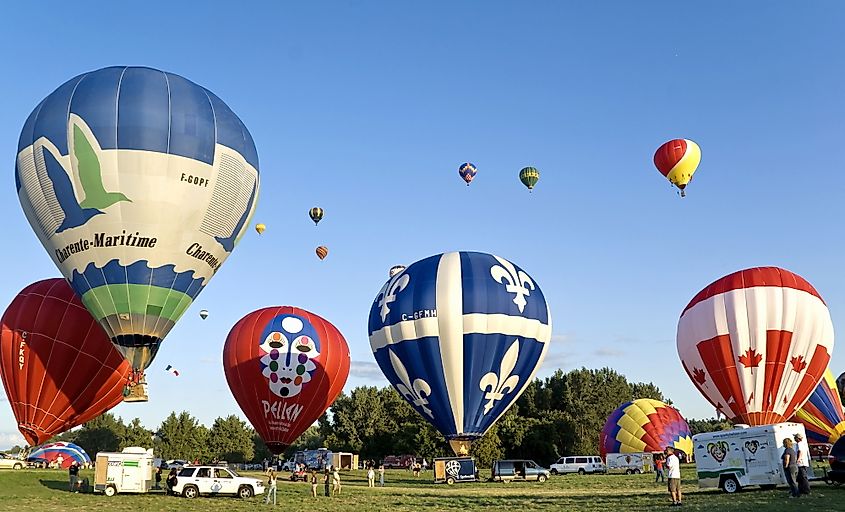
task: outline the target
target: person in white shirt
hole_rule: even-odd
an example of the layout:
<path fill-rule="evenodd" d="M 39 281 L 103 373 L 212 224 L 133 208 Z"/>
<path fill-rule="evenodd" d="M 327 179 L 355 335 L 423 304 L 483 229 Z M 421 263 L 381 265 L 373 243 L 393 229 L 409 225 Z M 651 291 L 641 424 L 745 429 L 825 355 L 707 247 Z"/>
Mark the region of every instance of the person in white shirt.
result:
<path fill-rule="evenodd" d="M 672 506 L 682 506 L 682 495 L 680 485 L 681 479 L 680 462 L 677 456 L 675 455 L 673 447 L 668 447 L 664 450 L 667 456 L 666 463 L 667 472 L 668 488 L 672 502 Z"/>
<path fill-rule="evenodd" d="M 808 478 L 808 470 L 809 468 L 807 452 L 802 448 L 801 443 L 803 441 L 803 437 L 799 432 L 793 436 L 795 443 L 796 459 L 798 467 L 798 475 L 796 483 L 798 486 L 800 494 L 810 494 L 810 486 Z"/>

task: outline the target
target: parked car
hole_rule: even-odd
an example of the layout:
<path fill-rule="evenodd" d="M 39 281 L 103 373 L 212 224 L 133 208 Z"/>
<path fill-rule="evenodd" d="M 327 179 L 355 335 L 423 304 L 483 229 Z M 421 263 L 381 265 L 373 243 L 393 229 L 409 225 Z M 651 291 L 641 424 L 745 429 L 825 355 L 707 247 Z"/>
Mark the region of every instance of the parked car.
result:
<path fill-rule="evenodd" d="M 409 468 L 415 459 L 415 456 L 411 455 L 403 455 L 401 456 L 387 455 L 382 462 L 382 463 L 386 469 L 404 469 Z"/>
<path fill-rule="evenodd" d="M 0 468 L 5 469 L 13 469 L 17 470 L 22 469 L 26 466 L 26 462 L 21 459 L 13 458 L 5 454 L 0 453 Z"/>
<path fill-rule="evenodd" d="M 294 471 L 296 464 L 295 460 L 294 459 L 290 459 L 280 464 L 280 471 Z"/>
<path fill-rule="evenodd" d="M 546 469 L 540 466 L 532 460 L 498 460 L 494 461 L 491 473 L 491 480 L 504 482 L 518 480 L 545 482 L 550 477 L 550 472 Z"/>
<path fill-rule="evenodd" d="M 840 439 L 832 446 L 828 460 L 830 464 L 830 471 L 827 471 L 825 475 L 825 481 L 830 484 L 841 484 L 845 483 L 845 437 L 840 437 Z"/>
<path fill-rule="evenodd" d="M 829 443 L 809 443 L 809 452 L 812 460 L 818 461 L 822 462 L 827 461 L 833 445 Z"/>
<path fill-rule="evenodd" d="M 26 459 L 27 467 L 32 468 L 40 468 L 45 469 L 49 467 L 50 461 L 45 458 L 37 457 L 30 457 Z"/>
<path fill-rule="evenodd" d="M 605 473 L 608 471 L 600 456 L 567 456 L 560 458 L 553 464 L 549 468 L 552 475 L 572 473 L 577 473 L 581 475 L 596 473 Z"/>
<path fill-rule="evenodd" d="M 258 479 L 242 477 L 235 472 L 227 468 L 217 466 L 203 465 L 194 466 L 188 465 L 180 470 L 177 477 L 177 483 L 173 489 L 175 493 L 187 498 L 195 498 L 201 494 L 218 495 L 232 495 L 246 499 L 265 492 L 264 482 Z"/>
<path fill-rule="evenodd" d="M 174 469 L 180 470 L 189 463 L 185 460 L 173 459 L 172 460 L 168 460 L 164 462 L 167 470 Z"/>

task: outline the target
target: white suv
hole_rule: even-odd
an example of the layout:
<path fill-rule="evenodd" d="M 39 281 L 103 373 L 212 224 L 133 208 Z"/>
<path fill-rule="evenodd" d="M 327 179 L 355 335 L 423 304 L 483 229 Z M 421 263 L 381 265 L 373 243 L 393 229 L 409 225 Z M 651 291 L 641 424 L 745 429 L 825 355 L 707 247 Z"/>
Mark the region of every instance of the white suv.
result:
<path fill-rule="evenodd" d="M 606 473 L 606 467 L 600 456 L 569 456 L 559 458 L 556 463 L 550 465 L 550 471 L 552 475 L 571 473 L 577 473 L 581 475 L 589 473 Z"/>
<path fill-rule="evenodd" d="M 238 476 L 236 472 L 224 467 L 214 466 L 188 466 L 182 467 L 177 476 L 177 482 L 173 489 L 174 492 L 188 498 L 195 498 L 200 494 L 223 495 L 234 495 L 245 499 L 265 492 L 263 480 Z"/>

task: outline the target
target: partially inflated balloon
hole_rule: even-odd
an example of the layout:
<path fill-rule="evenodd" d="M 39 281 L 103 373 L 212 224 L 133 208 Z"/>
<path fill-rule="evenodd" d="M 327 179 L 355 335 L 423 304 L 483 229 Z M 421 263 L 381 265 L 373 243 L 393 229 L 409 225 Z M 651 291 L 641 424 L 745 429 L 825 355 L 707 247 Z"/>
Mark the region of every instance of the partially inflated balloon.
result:
<path fill-rule="evenodd" d="M 69 468 L 76 461 L 79 465 L 90 464 L 91 460 L 89 456 L 83 448 L 73 443 L 65 442 L 56 442 L 43 445 L 36 448 L 29 454 L 29 458 L 34 458 L 45 459 L 51 462 L 56 460 L 60 455 L 62 458 L 61 469 Z"/>
<path fill-rule="evenodd" d="M 5 311 L 0 324 L 0 374 L 20 431 L 30 445 L 42 443 L 54 436 L 92 419 L 120 403 L 123 398 L 123 385 L 131 370 L 128 365 L 64 279 L 48 279 L 31 284 L 19 293 Z"/>
<path fill-rule="evenodd" d="M 324 413 L 341 391 L 347 379 L 350 365 L 350 353 L 344 337 L 333 325 L 321 317 L 299 308 L 284 306 L 260 309 L 245 316 L 232 328 L 224 344 L 223 366 L 230 389 L 242 410 L 273 454 L 280 454 Z"/>
<path fill-rule="evenodd" d="M 733 421 L 756 426 L 783 422 L 792 417 L 819 384 L 828 365 L 834 342 L 833 324 L 827 306 L 813 286 L 798 275 L 776 267 L 761 267 L 739 271 L 715 281 L 696 295 L 683 311 L 678 324 L 677 345 L 679 355 L 685 370 L 697 388 L 720 412 Z"/>
<path fill-rule="evenodd" d="M 671 446 L 682 451 L 688 455 L 692 455 L 692 439 L 688 424 L 676 409 L 660 401 L 651 399 L 639 399 L 623 404 L 610 415 L 600 435 L 599 447 L 601 456 L 605 458 L 608 453 L 662 452 L 666 447 Z"/>
<path fill-rule="evenodd" d="M 323 208 L 318 207 L 314 207 L 309 210 L 309 216 L 316 226 L 324 216 L 324 212 Z"/>
<path fill-rule="evenodd" d="M 328 249 L 324 246 L 320 246 L 316 248 L 315 252 L 319 259 L 322 260 L 326 258 L 328 254 Z"/>
<path fill-rule="evenodd" d="M 256 232 L 260 235 L 266 230 L 266 225 L 262 223 L 258 223 L 260 224 L 256 224 L 255 228 Z"/>
<path fill-rule="evenodd" d="M 525 167 L 520 171 L 519 176 L 520 181 L 531 191 L 538 181 L 540 176 L 539 172 L 536 168 L 532 167 Z"/>
<path fill-rule="evenodd" d="M 551 336 L 550 313 L 543 294 L 536 282 L 517 266 L 498 256 L 474 252 L 453 252 L 430 257 L 419 261 L 389 279 L 383 286 L 372 305 L 369 316 L 369 339 L 376 360 L 387 379 L 421 416 L 443 433 L 456 453 L 466 453 L 471 442 L 481 437 L 511 406 L 530 382 L 546 354 Z"/>
<path fill-rule="evenodd" d="M 143 67 L 109 67 L 77 76 L 55 90 L 36 107 L 24 124 L 19 141 L 15 176 L 18 193 L 25 215 L 47 251 L 87 307 L 132 366 L 136 380 L 153 359 L 163 338 L 219 269 L 246 230 L 257 201 L 259 187 L 258 156 L 251 136 L 241 120 L 212 92 L 177 75 Z"/>
<path fill-rule="evenodd" d="M 845 415 L 838 390 L 832 373 L 827 369 L 822 381 L 813 392 L 808 400 L 797 412 L 795 416 L 791 421 L 799 422 L 804 424 L 807 435 L 808 443 L 834 443 L 845 434 Z"/>
<path fill-rule="evenodd" d="M 681 196 L 685 195 L 685 188 L 692 178 L 701 160 L 701 150 L 696 143 L 688 139 L 675 139 L 665 143 L 655 152 L 653 160 L 656 167 L 670 182 L 681 190 Z"/>
<path fill-rule="evenodd" d="M 463 163 L 459 168 L 459 175 L 466 183 L 468 187 L 476 175 L 477 169 L 475 165 L 471 163 Z"/>

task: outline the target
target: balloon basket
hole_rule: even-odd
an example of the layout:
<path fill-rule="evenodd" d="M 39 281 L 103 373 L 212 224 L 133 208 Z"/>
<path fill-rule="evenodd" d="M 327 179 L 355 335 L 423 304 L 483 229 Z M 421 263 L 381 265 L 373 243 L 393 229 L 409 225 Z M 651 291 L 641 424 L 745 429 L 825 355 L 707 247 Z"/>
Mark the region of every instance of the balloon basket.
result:
<path fill-rule="evenodd" d="M 456 456 L 465 456 L 469 454 L 470 444 L 471 446 L 471 441 L 467 440 L 449 440 L 449 445 L 453 450 Z"/>
<path fill-rule="evenodd" d="M 147 387 L 146 383 L 138 383 L 133 385 L 128 384 L 124 386 L 123 392 L 124 396 L 123 401 L 131 403 L 134 402 L 147 402 L 149 398 L 147 391 Z"/>

